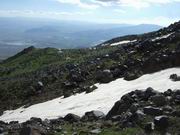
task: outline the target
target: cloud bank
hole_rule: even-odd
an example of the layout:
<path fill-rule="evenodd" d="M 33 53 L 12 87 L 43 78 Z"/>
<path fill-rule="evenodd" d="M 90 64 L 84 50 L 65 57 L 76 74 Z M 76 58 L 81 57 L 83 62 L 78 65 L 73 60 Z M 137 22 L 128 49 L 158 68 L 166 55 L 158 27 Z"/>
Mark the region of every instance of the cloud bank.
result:
<path fill-rule="evenodd" d="M 180 2 L 180 0 L 89 0 L 89 2 L 83 2 L 83 0 L 57 0 L 58 2 L 63 3 L 77 5 L 78 7 L 90 9 L 96 9 L 102 6 L 108 6 L 117 5 L 123 7 L 131 7 L 139 9 L 144 8 L 155 5 L 159 4 L 159 5 L 172 3 L 176 2 Z"/>

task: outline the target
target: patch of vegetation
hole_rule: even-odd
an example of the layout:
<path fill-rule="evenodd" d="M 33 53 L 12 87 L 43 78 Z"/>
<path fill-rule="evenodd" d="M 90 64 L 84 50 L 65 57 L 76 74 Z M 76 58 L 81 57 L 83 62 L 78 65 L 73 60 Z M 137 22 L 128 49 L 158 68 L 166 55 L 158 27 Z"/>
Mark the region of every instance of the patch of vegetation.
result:
<path fill-rule="evenodd" d="M 87 134 L 93 135 L 93 133 L 91 133 L 92 130 L 94 130 L 90 128 L 91 124 L 92 124 L 94 123 L 89 123 L 87 124 L 88 123 L 84 124 L 82 125 L 84 126 L 80 126 L 76 127 L 75 126 L 71 124 L 67 124 L 63 126 L 62 127 L 62 132 L 58 132 L 52 135 L 63 135 L 61 134 L 72 135 L 74 133 L 76 133 L 78 135 L 89 135 Z M 112 127 L 100 129 L 100 133 L 97 133 L 99 135 L 139 135 L 144 133 L 142 129 L 138 128 L 127 128 L 121 129 L 114 126 Z M 96 134 L 95 132 L 94 135 L 95 134 Z"/>

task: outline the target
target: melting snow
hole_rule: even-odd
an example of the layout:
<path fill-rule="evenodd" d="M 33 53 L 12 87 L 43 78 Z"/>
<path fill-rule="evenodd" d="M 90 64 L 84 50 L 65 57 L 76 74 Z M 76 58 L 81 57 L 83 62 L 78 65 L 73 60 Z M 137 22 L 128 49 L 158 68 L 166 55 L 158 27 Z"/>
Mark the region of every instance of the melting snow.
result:
<path fill-rule="evenodd" d="M 115 42 L 117 43 L 113 43 L 109 46 L 115 46 L 124 44 L 136 42 L 138 40 L 131 40 L 133 41 L 127 40 L 123 40 L 125 41 Z"/>
<path fill-rule="evenodd" d="M 171 34 L 164 35 L 160 37 L 155 37 L 157 38 L 152 39 L 153 42 L 157 40 L 165 39 L 172 35 L 174 33 L 169 33 Z"/>
<path fill-rule="evenodd" d="M 180 68 L 172 68 L 170 69 L 163 70 L 161 71 L 156 73 L 150 74 L 145 75 L 135 80 L 131 81 L 126 81 L 122 78 L 118 79 L 107 84 L 96 84 L 97 88 L 94 92 L 87 94 L 83 93 L 72 96 L 64 99 L 63 97 L 57 98 L 53 100 L 38 104 L 25 108 L 22 107 L 16 110 L 6 111 L 1 117 L 0 115 L 0 120 L 7 122 L 13 121 L 17 121 L 22 122 L 29 120 L 32 117 L 38 117 L 44 119 L 52 119 L 57 118 L 60 116 L 64 116 L 69 113 L 73 113 L 82 116 L 85 112 L 95 110 L 99 110 L 105 113 L 105 114 L 111 109 L 115 102 L 119 100 L 123 95 L 134 90 L 139 89 L 146 89 L 147 87 L 151 87 L 157 90 L 162 92 L 165 91 L 170 88 L 171 89 L 176 89 L 180 88 L 180 82 L 174 82 L 169 79 L 170 75 L 175 73 L 180 75 Z"/>

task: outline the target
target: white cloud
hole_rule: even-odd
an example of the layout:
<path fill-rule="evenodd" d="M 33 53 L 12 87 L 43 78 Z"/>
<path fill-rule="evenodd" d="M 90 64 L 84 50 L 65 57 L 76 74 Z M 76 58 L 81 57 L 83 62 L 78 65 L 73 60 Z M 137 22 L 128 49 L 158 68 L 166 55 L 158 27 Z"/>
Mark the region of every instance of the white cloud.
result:
<path fill-rule="evenodd" d="M 91 0 L 92 3 L 97 4 L 101 6 L 107 7 L 113 5 L 111 4 L 113 3 L 109 2 L 104 1 L 106 2 L 103 1 Z"/>
<path fill-rule="evenodd" d="M 180 2 L 180 0 L 95 0 L 97 1 L 104 2 L 108 2 L 108 3 L 110 2 L 114 4 L 118 4 L 120 6 L 131 7 L 139 9 L 148 7 L 152 5 L 159 4 L 167 4 L 175 2 Z"/>
<path fill-rule="evenodd" d="M 81 8 L 91 9 L 95 9 L 99 7 L 99 5 L 91 3 L 85 3 L 80 1 L 82 0 L 57 0 L 58 2 L 67 4 L 71 4 L 76 5 Z M 97 0 L 97 2 L 98 2 L 98 1 Z"/>
<path fill-rule="evenodd" d="M 91 14 L 90 10 L 89 12 L 63 12 L 47 11 L 41 11 L 25 10 L 0 10 L 0 16 L 9 16 L 9 17 L 13 16 L 24 17 L 28 17 L 26 16 L 31 17 L 57 17 L 68 16 L 72 16 L 77 15 L 81 16 L 89 14 Z"/>
<path fill-rule="evenodd" d="M 121 9 L 115 9 L 112 11 L 123 14 L 127 12 L 126 11 Z"/>

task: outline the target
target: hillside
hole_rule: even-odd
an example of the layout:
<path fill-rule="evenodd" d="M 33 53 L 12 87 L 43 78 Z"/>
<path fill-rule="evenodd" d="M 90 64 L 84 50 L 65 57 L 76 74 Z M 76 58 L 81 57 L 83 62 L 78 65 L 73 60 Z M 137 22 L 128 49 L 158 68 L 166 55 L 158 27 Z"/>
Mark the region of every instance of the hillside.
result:
<path fill-rule="evenodd" d="M 121 107 L 128 105 L 122 101 L 124 101 L 141 104 L 137 107 L 141 109 L 151 104 L 150 97 L 156 95 L 152 88 L 147 89 L 147 91 L 154 95 L 149 95 L 146 93 L 136 93 L 137 101 L 131 100 L 133 94 L 131 92 L 137 89 L 144 90 L 149 87 L 153 87 L 157 90 L 164 92 L 168 89 L 178 89 L 179 85 L 180 47 L 180 21 L 167 27 L 154 32 L 138 35 L 130 35 L 113 39 L 91 48 L 81 49 L 61 49 L 49 48 L 41 49 L 33 47 L 34 46 L 25 49 L 16 55 L 5 60 L 0 63 L 0 107 L 1 111 L 17 109 L 13 111 L 8 111 L 2 115 L 0 119 L 7 121 L 18 120 L 22 123 L 31 117 L 41 117 L 42 119 L 61 116 L 65 116 L 69 112 L 76 113 L 82 116 L 87 111 L 91 111 L 95 109 L 105 109 L 106 117 L 110 119 L 117 115 L 121 115 Z M 178 104 L 174 95 L 179 95 L 175 92 L 172 92 L 171 95 L 174 101 L 169 101 L 163 105 L 173 104 L 174 109 L 178 110 Z M 67 103 L 60 113 L 55 111 L 51 112 L 52 108 L 51 103 L 60 104 L 60 106 L 54 106 L 54 108 L 62 107 L 64 102 Z M 68 121 L 80 119 L 79 117 L 71 114 L 64 118 L 65 122 Z M 84 109 L 86 108 L 79 103 L 85 102 L 84 99 L 88 100 L 86 106 L 93 108 Z M 113 107 L 113 103 L 123 96 L 124 98 Z M 30 123 L 40 121 L 33 118 Z M 40 114 L 37 114 L 37 109 L 42 108 Z M 127 98 L 122 95 L 129 93 L 131 93 Z M 123 113 L 129 113 L 126 107 Z M 106 102 L 110 104 L 101 105 L 102 102 Z M 123 102 L 120 107 L 116 107 L 119 103 Z M 151 110 L 160 111 L 156 108 L 151 108 Z M 136 125 L 137 126 L 141 128 L 141 123 Z M 97 102 L 93 100 L 95 97 L 97 97 Z M 105 96 L 110 96 L 108 101 Z M 146 117 L 152 121 L 152 117 Z M 117 129 L 117 124 L 113 126 Z M 121 87 L 126 84 L 127 87 Z M 93 103 L 99 103 L 97 106 Z M 40 108 L 44 105 L 47 107 Z M 114 119 L 118 120 L 118 116 Z M 68 124 L 66 126 L 74 126 Z M 157 92 L 157 95 L 162 94 Z M 109 113 L 110 107 L 112 109 Z M 169 79 L 170 75 L 172 80 Z"/>
<path fill-rule="evenodd" d="M 10 101 L 1 99 L 2 107 L 6 107 L 2 110 L 31 103 L 42 102 L 63 95 L 69 96 L 76 92 L 91 91 L 89 87 L 94 84 L 99 82 L 102 83 L 106 83 L 121 77 L 125 77 L 126 80 L 134 79 L 144 74 L 153 72 L 172 67 L 179 66 L 180 63 L 178 58 L 180 54 L 179 53 L 179 31 L 180 27 L 179 22 L 168 27 L 152 33 L 142 35 L 126 36 L 110 40 L 96 47 L 84 49 L 65 49 L 61 50 L 53 48 L 39 49 L 32 47 L 28 48 L 14 56 L 4 61 L 0 65 L 0 76 L 1 74 L 0 83 L 1 95 L 4 95 L 3 98 L 10 97 Z M 39 88 L 39 82 L 44 84 L 42 89 Z M 127 40 L 136 42 L 128 42 L 122 45 L 121 43 Z M 116 42 L 121 42 L 119 46 Z"/>

